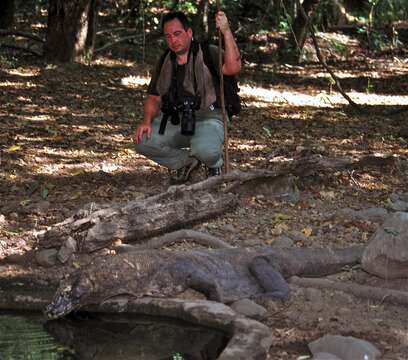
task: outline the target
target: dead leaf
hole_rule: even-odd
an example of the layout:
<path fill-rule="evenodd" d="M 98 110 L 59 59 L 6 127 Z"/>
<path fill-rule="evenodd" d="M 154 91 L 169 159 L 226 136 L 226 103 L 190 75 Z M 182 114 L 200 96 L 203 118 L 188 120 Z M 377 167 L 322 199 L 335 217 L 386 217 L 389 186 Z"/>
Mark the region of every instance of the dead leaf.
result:
<path fill-rule="evenodd" d="M 302 232 L 305 236 L 310 237 L 313 231 L 314 230 L 310 227 L 304 227 L 306 228 L 302 229 Z"/>

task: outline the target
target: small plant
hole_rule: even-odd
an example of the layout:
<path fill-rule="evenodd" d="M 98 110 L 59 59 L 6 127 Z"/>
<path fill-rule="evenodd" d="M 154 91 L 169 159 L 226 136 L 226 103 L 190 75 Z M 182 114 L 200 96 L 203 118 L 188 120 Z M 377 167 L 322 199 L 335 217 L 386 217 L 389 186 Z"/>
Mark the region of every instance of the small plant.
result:
<path fill-rule="evenodd" d="M 5 68 L 12 69 L 17 67 L 17 60 L 15 57 L 11 56 L 0 55 L 0 68 Z"/>
<path fill-rule="evenodd" d="M 286 20 L 281 20 L 279 23 L 278 27 L 278 31 L 287 32 L 288 32 L 290 28 L 289 29 L 289 25 L 288 20 L 284 19 Z"/>
<path fill-rule="evenodd" d="M 347 46 L 343 43 L 337 40 L 331 39 L 329 42 L 331 47 L 339 54 L 343 56 L 346 54 L 347 50 Z"/>
<path fill-rule="evenodd" d="M 373 93 L 372 92 L 374 89 L 374 85 L 369 77 L 367 80 L 366 90 L 365 88 L 367 94 Z"/>

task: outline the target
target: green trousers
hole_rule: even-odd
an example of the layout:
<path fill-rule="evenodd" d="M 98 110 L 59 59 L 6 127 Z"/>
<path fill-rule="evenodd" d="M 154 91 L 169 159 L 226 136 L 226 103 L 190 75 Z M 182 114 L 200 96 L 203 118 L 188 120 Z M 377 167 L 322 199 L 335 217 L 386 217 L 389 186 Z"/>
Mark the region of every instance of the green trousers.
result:
<path fill-rule="evenodd" d="M 180 133 L 180 125 L 174 125 L 168 120 L 164 135 L 158 133 L 161 121 L 161 116 L 154 119 L 152 123 L 152 132 L 149 140 L 145 134 L 141 143 L 136 145 L 136 151 L 157 163 L 170 169 L 178 169 L 186 165 L 190 156 L 195 157 L 211 169 L 223 166 L 223 157 L 224 128 L 221 113 L 215 110 L 196 115 L 197 119 L 195 129 L 195 134 L 192 136 L 185 136 Z"/>

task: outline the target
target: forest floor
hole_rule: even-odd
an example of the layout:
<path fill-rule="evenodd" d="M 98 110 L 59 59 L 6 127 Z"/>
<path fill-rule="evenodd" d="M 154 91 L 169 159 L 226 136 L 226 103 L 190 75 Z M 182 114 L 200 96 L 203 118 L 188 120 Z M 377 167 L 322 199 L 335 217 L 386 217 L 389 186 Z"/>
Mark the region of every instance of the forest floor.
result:
<path fill-rule="evenodd" d="M 273 168 L 276 163 L 308 154 L 359 159 L 367 155 L 394 158 L 391 166 L 371 166 L 353 171 L 347 169 L 295 177 L 300 200 L 293 203 L 257 195 L 243 196 L 240 206 L 236 210 L 195 227 L 225 240 L 235 246 L 253 246 L 261 244 L 271 244 L 284 234 L 296 240 L 296 246 L 344 246 L 367 243 L 378 223 L 338 216 L 341 210 L 348 208 L 358 210 L 376 207 L 387 208 L 391 196 L 407 192 L 408 132 L 405 111 L 386 116 L 384 112 L 408 106 L 408 61 L 403 53 L 371 57 L 361 49 L 351 55 L 351 44 L 349 56 L 338 54 L 333 68 L 341 79 L 343 87 L 355 102 L 367 105 L 366 111 L 361 113 L 352 110 L 332 85 L 328 75 L 317 62 L 299 66 L 278 64 L 260 65 L 247 59 L 241 79 L 242 97 L 245 104 L 241 114 L 231 122 L 229 131 L 230 141 L 229 151 L 232 169 Z M 142 103 L 147 85 L 150 66 L 129 61 L 100 58 L 88 64 L 49 65 L 27 56 L 8 62 L 3 57 L 0 69 L 0 195 L 0 259 L 34 249 L 37 243 L 25 235 L 34 229 L 41 230 L 68 217 L 76 210 L 90 203 L 122 202 L 165 191 L 168 187 L 168 171 L 137 154 L 133 147 L 131 135 L 142 114 Z M 384 359 L 408 359 L 408 332 L 405 308 L 371 301 L 355 299 L 348 295 L 327 291 L 304 291 L 299 289 L 287 305 L 266 304 L 270 313 L 263 321 L 271 327 L 274 338 L 270 359 L 294 359 L 308 355 L 307 343 L 327 333 L 356 336 L 371 342 L 381 350 Z M 11 277 L 26 271 L 44 276 L 50 269 L 42 269 L 30 261 L 17 264 L 2 264 L 3 276 Z M 376 282 L 357 268 L 341 274 L 343 278 L 353 279 L 368 283 Z M 182 247 L 194 246 L 187 243 Z"/>

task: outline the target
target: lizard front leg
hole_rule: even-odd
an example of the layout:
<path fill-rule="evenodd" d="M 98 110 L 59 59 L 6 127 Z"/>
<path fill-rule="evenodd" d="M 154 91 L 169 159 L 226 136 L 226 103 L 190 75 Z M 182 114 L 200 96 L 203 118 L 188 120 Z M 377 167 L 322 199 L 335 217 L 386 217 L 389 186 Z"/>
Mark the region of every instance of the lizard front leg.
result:
<path fill-rule="evenodd" d="M 198 269 L 195 269 L 190 272 L 188 282 L 188 286 L 192 289 L 202 293 L 206 296 L 208 300 L 218 301 L 219 302 L 223 302 L 223 298 L 222 293 L 218 284 L 216 280 L 204 272 Z"/>

